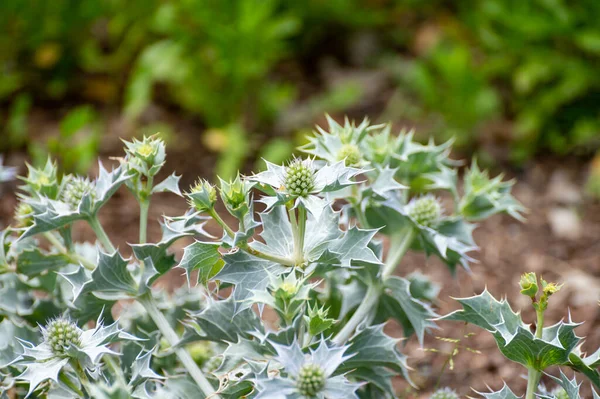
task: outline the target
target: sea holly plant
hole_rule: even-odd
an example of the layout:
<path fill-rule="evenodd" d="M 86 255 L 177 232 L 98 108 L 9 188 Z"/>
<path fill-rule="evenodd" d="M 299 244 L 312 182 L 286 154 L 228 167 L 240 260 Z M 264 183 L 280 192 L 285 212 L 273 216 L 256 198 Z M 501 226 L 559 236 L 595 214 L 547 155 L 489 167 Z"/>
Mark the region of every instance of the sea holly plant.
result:
<path fill-rule="evenodd" d="M 392 381 L 397 375 L 410 381 L 408 361 L 398 342 L 413 336 L 421 343 L 429 330 L 436 328 L 434 302 L 439 288 L 420 272 L 402 278 L 398 267 L 407 250 L 422 251 L 441 260 L 455 274 L 459 265 L 467 269 L 476 247 L 472 237 L 474 222 L 502 212 L 519 218 L 523 207 L 510 195 L 511 182 L 492 179 L 474 165 L 464 173 L 464 184 L 459 184 L 458 163 L 450 159 L 450 144 L 416 144 L 411 133 L 393 134 L 389 125 L 339 124 L 330 119 L 327 130 L 319 128 L 304 150 L 308 155 L 281 165 L 269 164 L 262 172 L 213 183 L 200 179 L 182 194 L 175 173 L 154 184 L 164 173 L 167 149 L 158 135 L 125 142 L 125 153 L 112 168 L 100 165 L 97 178 L 59 174 L 51 159 L 41 168 L 27 167 L 13 224 L 0 234 L 0 293 L 4 299 L 0 305 L 0 377 L 3 392 L 14 397 L 173 398 L 296 398 L 301 399 L 396 398 Z M 109 213 L 106 204 L 118 189 L 128 190 L 139 204 L 139 239 L 135 242 L 118 242 L 103 228 L 99 215 Z M 157 241 L 147 242 L 148 210 L 154 195 L 174 195 L 188 210 L 181 216 L 165 216 L 159 221 L 162 233 Z M 156 280 L 184 273 L 188 283 L 170 293 L 155 286 Z M 88 224 L 96 235 L 96 242 L 79 242 L 73 234 L 75 223 Z M 389 335 L 384 329 L 391 319 L 402 325 L 403 334 Z M 175 251 L 177 241 L 188 238 L 183 254 Z"/>
<path fill-rule="evenodd" d="M 536 314 L 536 321 L 533 331 L 531 325 L 524 322 L 520 314 L 513 311 L 506 299 L 499 301 L 486 290 L 479 295 L 467 298 L 457 299 L 463 308 L 445 316 L 440 319 L 466 322 L 487 330 L 493 335 L 499 349 L 506 358 L 525 367 L 527 371 L 527 388 L 524 399 L 544 398 L 551 399 L 579 399 L 580 384 L 574 379 L 568 379 L 561 370 L 559 377 L 547 375 L 557 388 L 549 390 L 540 382 L 545 370 L 553 366 L 570 368 L 586 376 L 596 389 L 600 389 L 600 374 L 598 370 L 600 366 L 600 349 L 590 356 L 585 356 L 582 348 L 583 340 L 575 334 L 575 330 L 581 323 L 572 322 L 570 315 L 566 321 L 562 320 L 552 325 L 545 325 L 545 313 L 548 307 L 550 297 L 561 289 L 561 286 L 538 277 L 535 273 L 526 273 L 521 276 L 520 283 L 521 294 L 529 297 Z M 486 398 L 512 399 L 519 398 L 506 384 L 500 391 L 480 394 Z M 594 398 L 597 393 L 593 390 Z"/>

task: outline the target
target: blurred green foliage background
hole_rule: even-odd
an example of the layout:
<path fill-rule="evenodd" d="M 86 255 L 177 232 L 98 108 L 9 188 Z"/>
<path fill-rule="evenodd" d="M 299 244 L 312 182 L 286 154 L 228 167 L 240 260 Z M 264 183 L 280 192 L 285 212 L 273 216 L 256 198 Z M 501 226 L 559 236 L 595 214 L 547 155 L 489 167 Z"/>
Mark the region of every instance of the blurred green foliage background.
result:
<path fill-rule="evenodd" d="M 600 144 L 600 4 L 597 0 L 474 0 L 469 2 L 401 0 L 53 0 L 2 0 L 0 10 L 0 152 L 25 148 L 34 159 L 42 160 L 49 153 L 59 157 L 64 168 L 84 172 L 95 155 L 107 130 L 105 120 L 108 113 L 118 113 L 134 135 L 148 128 L 148 117 L 157 107 L 192 120 L 202 128 L 202 147 L 220 154 L 216 172 L 229 177 L 246 162 L 263 157 L 278 161 L 287 157 L 297 143 L 298 131 L 317 122 L 324 112 L 393 122 L 416 127 L 421 136 L 454 137 L 463 149 L 520 163 L 539 153 L 592 154 Z M 39 138 L 39 127 L 31 122 L 31 114 L 39 109 L 57 120 L 57 131 Z"/>

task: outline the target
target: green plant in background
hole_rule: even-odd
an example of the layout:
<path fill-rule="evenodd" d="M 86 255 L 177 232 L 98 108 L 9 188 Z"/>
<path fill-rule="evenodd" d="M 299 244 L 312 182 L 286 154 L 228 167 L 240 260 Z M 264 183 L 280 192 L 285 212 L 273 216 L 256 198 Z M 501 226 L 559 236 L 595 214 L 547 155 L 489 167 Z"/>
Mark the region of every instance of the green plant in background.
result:
<path fill-rule="evenodd" d="M 547 148 L 561 155 L 578 147 L 583 149 L 590 144 L 597 146 L 598 131 L 600 127 L 600 117 L 598 111 L 600 84 L 596 66 L 600 56 L 600 30 L 596 22 L 600 13 L 600 4 L 592 0 L 579 3 L 535 1 L 528 2 L 493 0 L 480 0 L 467 7 L 459 7 L 458 16 L 484 54 L 484 64 L 490 78 L 511 90 L 507 104 L 510 114 L 514 115 L 517 146 L 514 155 L 517 160 L 523 160 L 538 148 Z"/>
<path fill-rule="evenodd" d="M 154 83 L 167 83 L 169 96 L 185 109 L 202 116 L 208 127 L 222 130 L 227 140 L 237 143 L 242 139 L 248 141 L 245 136 L 266 121 L 272 120 L 275 114 L 290 102 L 293 91 L 290 86 L 265 79 L 275 64 L 286 54 L 288 37 L 297 30 L 298 21 L 292 16 L 282 11 L 278 0 L 259 1 L 255 0 L 231 1 L 211 1 L 209 5 L 199 2 L 175 2 L 162 5 L 157 9 L 152 26 L 153 31 L 164 38 L 147 47 L 139 57 L 127 87 L 125 102 L 125 114 L 131 118 L 137 117 L 152 100 Z M 231 151 L 237 146 L 227 145 L 217 170 L 226 178 L 233 177 L 248 153 L 240 142 L 240 151 Z"/>
<path fill-rule="evenodd" d="M 574 379 L 568 379 L 561 370 L 559 377 L 548 375 L 559 387 L 549 392 L 540 382 L 541 377 L 550 366 L 568 367 L 586 376 L 596 388 L 600 388 L 599 358 L 600 350 L 587 357 L 582 351 L 582 339 L 573 332 L 580 324 L 572 321 L 570 317 L 566 322 L 562 321 L 550 326 L 544 325 L 544 315 L 548 307 L 549 298 L 560 290 L 561 286 L 538 278 L 535 273 L 525 273 L 520 280 L 521 294 L 530 298 L 536 314 L 535 334 L 531 330 L 529 324 L 525 324 L 520 314 L 514 312 L 506 300 L 498 301 L 486 290 L 479 295 L 468 298 L 457 299 L 464 308 L 444 316 L 440 319 L 466 322 L 484 329 L 492 333 L 499 349 L 506 358 L 524 366 L 528 373 L 528 381 L 525 399 L 545 398 L 558 399 L 566 398 L 573 399 L 580 399 L 579 391 L 581 384 Z M 506 384 L 500 391 L 480 394 L 485 398 L 518 399 Z M 599 397 L 594 390 L 594 398 Z"/>
<path fill-rule="evenodd" d="M 102 125 L 95 111 L 89 106 L 81 106 L 72 110 L 60 121 L 59 132 L 57 136 L 48 138 L 45 144 L 40 144 L 37 142 L 29 142 L 28 149 L 35 165 L 40 165 L 50 156 L 54 157 L 58 159 L 63 170 L 79 173 L 85 173 L 90 167 L 94 161 L 98 153 L 99 142 L 101 137 Z"/>
<path fill-rule="evenodd" d="M 466 44 L 447 42 L 442 42 L 427 51 L 426 55 L 410 63 L 409 68 L 405 67 L 398 77 L 407 89 L 416 96 L 421 106 L 417 108 L 416 115 L 408 115 L 409 117 L 434 122 L 429 129 L 433 135 L 447 139 L 454 137 L 458 146 L 475 145 L 483 125 L 498 116 L 500 105 L 499 96 L 489 82 L 485 70 L 475 63 L 472 52 Z M 390 112 L 397 112 L 396 107 L 392 102 Z"/>
<path fill-rule="evenodd" d="M 219 181 L 218 187 L 202 179 L 185 194 L 191 208 L 184 215 L 161 220 L 163 234 L 159 242 L 147 242 L 147 218 L 151 197 L 165 191 L 181 196 L 175 174 L 155 185 L 154 178 L 165 163 L 165 145 L 156 135 L 125 143 L 125 156 L 112 172 L 101 166 L 99 176 L 93 180 L 74 175 L 61 176 L 50 160 L 42 170 L 30 166 L 21 192 L 18 220 L 0 235 L 0 294 L 7 300 L 0 303 L 2 347 L 0 363 L 3 392 L 18 397 L 115 397 L 154 398 L 177 397 L 222 398 L 397 398 L 390 380 L 398 374 L 409 380 L 407 359 L 396 346 L 399 340 L 384 333 L 384 325 L 392 318 L 402 325 L 406 339 L 414 334 L 421 343 L 427 330 L 435 327 L 431 302 L 437 291 L 424 275 L 398 276 L 393 275 L 404 254 L 411 248 L 441 258 L 453 271 L 458 263 L 468 268 L 469 252 L 475 248 L 470 221 L 505 212 L 517 215 L 521 208 L 508 191 L 489 184 L 465 186 L 466 192 L 457 190 L 457 175 L 446 146 L 415 144 L 409 135 L 391 136 L 389 126 L 338 124 L 330 119 L 328 131 L 320 129 L 304 149 L 314 157 L 280 165 L 269 163 L 266 171 L 251 176 Z M 140 204 L 139 243 L 128 244 L 134 255 L 125 260 L 99 221 L 98 213 L 121 185 L 125 185 Z M 170 293 L 153 288 L 154 281 L 176 267 L 186 274 L 189 285 Z M 76 242 L 72 236 L 72 225 L 86 222 L 96 234 L 96 243 Z M 446 191 L 472 205 L 446 209 L 430 194 Z M 185 248 L 180 262 L 171 252 L 173 244 L 184 237 L 197 238 Z M 202 227 L 209 218 L 222 227 L 221 238 L 206 235 Z M 379 233 L 389 236 L 392 244 L 385 251 Z M 261 318 L 266 307 L 273 310 L 276 320 Z M 265 211 L 255 214 L 255 201 L 266 205 Z M 226 211 L 217 213 L 219 196 Z"/>

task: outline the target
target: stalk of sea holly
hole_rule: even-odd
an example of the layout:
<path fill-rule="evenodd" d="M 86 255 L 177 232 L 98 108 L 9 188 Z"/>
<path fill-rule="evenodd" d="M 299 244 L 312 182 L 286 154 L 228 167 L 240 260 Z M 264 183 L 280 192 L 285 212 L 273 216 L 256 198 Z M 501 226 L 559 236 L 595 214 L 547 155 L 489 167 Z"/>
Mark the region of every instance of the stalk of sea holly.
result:
<path fill-rule="evenodd" d="M 436 225 L 440 220 L 442 216 L 442 208 L 439 202 L 435 197 L 429 195 L 414 199 L 408 204 L 405 211 L 407 216 L 411 223 L 391 236 L 385 263 L 382 268 L 379 281 L 370 281 L 365 297 L 353 315 L 333 339 L 337 344 L 343 344 L 349 339 L 359 324 L 363 322 L 368 315 L 372 314 L 379 301 L 381 295 L 386 281 L 393 273 L 412 244 L 417 234 L 419 229 L 430 228 Z"/>
<path fill-rule="evenodd" d="M 134 173 L 134 178 L 127 184 L 133 192 L 140 205 L 140 211 L 139 244 L 145 244 L 147 236 L 147 226 L 148 210 L 152 193 L 159 191 L 170 191 L 181 195 L 177 185 L 178 179 L 173 174 L 157 187 L 153 186 L 153 179 L 165 162 L 165 149 L 164 142 L 153 136 L 140 141 L 135 140 L 130 143 L 126 142 L 128 157 L 125 162 Z M 152 295 L 152 290 L 149 290 L 136 299 L 143 306 L 166 340 L 172 346 L 177 357 L 206 396 L 218 399 L 218 395 L 191 356 L 184 348 L 177 347 L 180 339 L 158 307 Z M 207 209 L 213 207 L 215 195 L 210 192 L 210 186 L 202 184 L 192 189 L 192 196 L 188 198 L 195 203 L 205 201 L 204 205 Z M 144 276 L 144 260 L 140 261 L 140 275 Z M 201 193 L 202 188 L 208 190 L 205 194 Z"/>
<path fill-rule="evenodd" d="M 560 290 L 561 286 L 554 283 L 549 283 L 542 278 L 540 279 L 541 285 L 541 291 L 538 283 L 538 279 L 535 273 L 530 272 L 522 275 L 520 281 L 521 293 L 531 299 L 537 317 L 535 338 L 542 339 L 544 326 L 544 314 L 548 306 L 548 300 L 550 296 Z M 542 372 L 532 367 L 528 367 L 528 381 L 525 399 L 535 399 L 537 390 Z M 538 293 L 542 293 L 538 300 Z"/>

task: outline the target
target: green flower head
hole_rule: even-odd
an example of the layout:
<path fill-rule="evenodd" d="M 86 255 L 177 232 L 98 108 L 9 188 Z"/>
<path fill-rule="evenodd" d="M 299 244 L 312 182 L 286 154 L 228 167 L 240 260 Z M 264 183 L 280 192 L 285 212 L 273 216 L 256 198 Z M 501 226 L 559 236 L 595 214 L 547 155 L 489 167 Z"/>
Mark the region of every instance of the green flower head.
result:
<path fill-rule="evenodd" d="M 47 344 L 55 355 L 60 356 L 65 355 L 65 349 L 71 346 L 81 347 L 81 331 L 74 322 L 65 318 L 58 318 L 50 321 L 46 326 L 43 332 L 44 338 Z"/>
<path fill-rule="evenodd" d="M 361 154 L 360 150 L 358 146 L 354 144 L 344 144 L 339 150 L 337 154 L 337 160 L 344 160 L 346 166 L 356 167 L 361 165 Z"/>
<path fill-rule="evenodd" d="M 61 191 L 61 200 L 68 205 L 70 209 L 77 210 L 84 196 L 89 195 L 92 201 L 96 199 L 96 192 L 94 183 L 86 178 L 78 176 L 69 176 Z"/>
<path fill-rule="evenodd" d="M 519 284 L 521 289 L 522 294 L 532 298 L 535 298 L 539 289 L 537 281 L 537 277 L 535 273 L 529 272 L 531 273 L 525 273 L 521 276 Z"/>
<path fill-rule="evenodd" d="M 299 394 L 309 397 L 313 397 L 325 387 L 326 379 L 325 373 L 322 367 L 318 365 L 310 363 L 306 363 L 300 369 L 297 378 L 296 384 Z"/>
<path fill-rule="evenodd" d="M 441 205 L 435 197 L 431 195 L 428 195 L 411 200 L 408 206 L 408 216 L 410 217 L 418 224 L 425 227 L 435 227 L 439 222 L 443 214 Z"/>
<path fill-rule="evenodd" d="M 284 188 L 291 194 L 300 197 L 305 197 L 314 189 L 315 183 L 315 172 L 311 160 L 307 159 L 308 160 L 294 159 L 285 170 L 285 177 Z"/>

